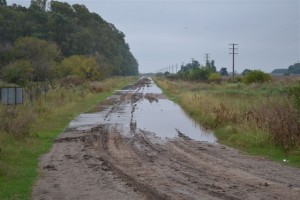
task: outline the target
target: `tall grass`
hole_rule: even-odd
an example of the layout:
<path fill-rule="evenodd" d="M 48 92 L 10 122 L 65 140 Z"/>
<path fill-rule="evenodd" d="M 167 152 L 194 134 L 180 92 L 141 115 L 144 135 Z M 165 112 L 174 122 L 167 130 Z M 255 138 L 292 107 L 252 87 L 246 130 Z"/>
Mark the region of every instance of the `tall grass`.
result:
<path fill-rule="evenodd" d="M 64 80 L 47 85 L 46 91 L 35 85 L 30 88 L 26 88 L 26 97 L 24 105 L 10 106 L 0 105 L 0 195 L 0 199 L 30 199 L 31 188 L 37 175 L 37 169 L 38 157 L 42 154 L 48 151 L 52 144 L 54 139 L 66 126 L 75 116 L 82 112 L 90 110 L 93 106 L 110 95 L 116 89 L 122 88 L 136 79 L 134 78 L 114 78 L 99 82 L 81 82 L 78 80 Z"/>
<path fill-rule="evenodd" d="M 281 149 L 283 155 L 288 156 L 291 152 L 299 159 L 294 163 L 300 166 L 300 112 L 293 106 L 291 98 L 286 92 L 289 87 L 295 83 L 291 82 L 287 83 L 277 82 L 272 82 L 257 84 L 246 85 L 241 83 L 230 83 L 224 82 L 220 84 L 190 82 L 177 80 L 173 81 L 161 78 L 156 78 L 155 80 L 168 96 L 181 105 L 185 111 L 205 128 L 214 130 L 220 142 L 243 149 L 245 148 L 253 152 L 253 148 L 262 148 L 269 147 Z"/>

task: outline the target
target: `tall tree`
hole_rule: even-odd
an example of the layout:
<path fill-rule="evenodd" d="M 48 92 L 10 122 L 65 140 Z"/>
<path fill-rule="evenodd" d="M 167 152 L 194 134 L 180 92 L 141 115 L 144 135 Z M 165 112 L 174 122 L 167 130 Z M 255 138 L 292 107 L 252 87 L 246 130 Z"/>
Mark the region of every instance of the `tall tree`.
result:
<path fill-rule="evenodd" d="M 215 62 L 213 59 L 210 64 L 210 68 L 212 72 L 216 72 L 216 69 Z"/>
<path fill-rule="evenodd" d="M 79 77 L 84 79 L 95 80 L 99 78 L 100 74 L 100 72 L 95 57 L 79 56 L 75 55 L 64 59 L 56 68 L 56 71 L 59 77 L 65 77 L 70 75 Z"/>
<path fill-rule="evenodd" d="M 83 5 L 76 4 L 72 6 L 67 3 L 52 0 L 50 3 L 50 9 L 46 10 L 47 0 L 32 0 L 31 5 L 29 9 L 19 6 L 0 6 L 0 64 L 5 66 L 8 62 L 7 59 L 4 59 L 7 49 L 2 47 L 9 47 L 20 37 L 27 37 L 29 36 L 41 39 L 55 42 L 59 46 L 62 51 L 63 56 L 68 57 L 73 55 L 96 56 L 98 64 L 106 72 L 101 74 L 114 75 L 136 75 L 138 72 L 138 63 L 132 54 L 128 45 L 125 41 L 125 35 L 112 24 L 108 23 L 95 13 L 90 13 L 88 9 Z M 99 60 L 97 55 L 101 55 Z"/>
<path fill-rule="evenodd" d="M 31 37 L 25 37 L 23 38 L 19 38 L 15 43 L 12 49 L 12 53 L 16 60 L 20 59 L 29 61 L 32 66 L 33 70 L 32 75 L 32 81 L 45 81 L 51 79 L 53 74 L 52 70 L 54 65 L 56 61 L 59 61 L 60 55 L 60 50 L 56 44 L 35 38 Z"/>
<path fill-rule="evenodd" d="M 6 0 L 0 0 L 0 6 L 7 6 L 7 4 Z"/>
<path fill-rule="evenodd" d="M 20 86 L 24 86 L 30 81 L 32 72 L 32 66 L 29 61 L 23 60 L 19 60 L 14 62 L 13 62 L 6 66 L 1 70 L 2 74 L 2 78 L 7 82 L 17 84 Z"/>
<path fill-rule="evenodd" d="M 227 72 L 227 68 L 221 68 L 220 73 L 221 76 L 227 76 L 230 74 Z"/>
<path fill-rule="evenodd" d="M 31 3 L 30 8 L 38 9 L 42 11 L 46 11 L 47 0 L 31 0 Z"/>

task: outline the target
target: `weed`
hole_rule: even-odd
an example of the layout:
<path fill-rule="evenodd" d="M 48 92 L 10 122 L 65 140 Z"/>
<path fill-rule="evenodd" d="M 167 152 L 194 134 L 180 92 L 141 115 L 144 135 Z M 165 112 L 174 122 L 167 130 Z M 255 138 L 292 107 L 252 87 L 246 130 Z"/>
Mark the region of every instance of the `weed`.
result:
<path fill-rule="evenodd" d="M 70 120 L 80 113 L 89 110 L 94 105 L 108 97 L 114 89 L 121 88 L 134 80 L 133 78 L 115 78 L 106 80 L 102 82 L 103 92 L 99 93 L 92 93 L 90 90 L 90 84 L 85 82 L 81 85 L 77 86 L 73 84 L 67 85 L 60 85 L 60 83 L 53 83 L 48 87 L 47 92 L 43 91 L 31 100 L 29 95 L 26 96 L 25 104 L 14 107 L 0 106 L 0 199 L 30 199 L 31 188 L 37 175 L 37 166 L 40 155 L 46 153 L 51 146 L 55 137 L 61 133 Z M 38 86 L 34 84 L 34 91 Z"/>
<path fill-rule="evenodd" d="M 287 150 L 296 147 L 300 145 L 300 116 L 299 112 L 291 107 L 288 102 L 282 103 L 278 103 L 276 98 L 276 102 L 269 100 L 266 102 L 261 104 L 253 109 L 255 110 L 254 115 L 255 121 L 259 127 L 269 132 L 270 136 L 270 141 L 274 144 L 282 147 Z"/>
<path fill-rule="evenodd" d="M 34 110 L 27 106 L 18 107 L 12 106 L 8 106 L 4 105 L 6 106 L 1 106 L 0 119 L 1 122 L 0 127 L 0 131 L 8 133 L 8 134 L 13 136 L 18 139 L 21 139 L 27 136 L 29 136 L 28 135 L 30 131 L 30 127 L 34 121 L 36 117 Z"/>
<path fill-rule="evenodd" d="M 273 159 L 278 161 L 283 157 L 288 158 L 294 162 L 289 164 L 300 166 L 300 111 L 291 105 L 291 101 L 297 106 L 297 99 L 300 89 L 300 84 L 296 86 L 295 81 L 285 81 L 277 80 L 273 82 L 245 84 L 239 83 L 223 82 L 219 84 L 214 84 L 191 82 L 179 80 L 173 81 L 161 78 L 154 79 L 167 95 L 179 103 L 188 114 L 205 128 L 214 129 L 219 142 L 227 144 L 247 151 L 269 156 Z M 291 95 L 294 100 L 290 99 Z"/>
<path fill-rule="evenodd" d="M 238 117 L 236 113 L 235 113 L 233 109 L 230 109 L 227 107 L 222 103 L 220 103 L 220 105 L 216 107 L 214 107 L 213 111 L 216 117 L 215 116 L 215 121 L 216 125 L 220 126 L 225 124 L 232 123 L 237 123 L 238 119 Z"/>

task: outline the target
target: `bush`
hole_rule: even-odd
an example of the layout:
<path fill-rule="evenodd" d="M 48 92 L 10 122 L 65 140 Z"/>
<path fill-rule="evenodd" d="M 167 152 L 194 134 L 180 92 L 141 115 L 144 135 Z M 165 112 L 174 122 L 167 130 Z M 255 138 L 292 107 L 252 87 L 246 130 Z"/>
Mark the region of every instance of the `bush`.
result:
<path fill-rule="evenodd" d="M 220 80 L 221 77 L 219 73 L 211 73 L 208 78 L 208 80 L 215 81 Z"/>
<path fill-rule="evenodd" d="M 22 106 L 18 107 L 10 106 L 1 106 L 0 113 L 0 118 L 1 122 L 0 126 L 0 130 L 18 139 L 21 139 L 29 135 L 31 124 L 35 121 L 36 115 L 33 110 L 33 109 L 28 106 Z"/>
<path fill-rule="evenodd" d="M 290 86 L 287 90 L 288 95 L 291 97 L 292 97 L 293 102 L 295 106 L 299 111 L 300 109 L 300 83 L 299 81 L 298 85 L 294 86 Z"/>
<path fill-rule="evenodd" d="M 300 125 L 299 121 L 300 117 L 298 112 L 291 107 L 288 102 L 284 104 L 279 104 L 275 101 L 269 101 L 262 104 L 255 109 L 253 113 L 258 126 L 266 130 L 270 133 L 270 139 L 272 143 L 285 149 L 291 149 L 300 145 Z"/>
<path fill-rule="evenodd" d="M 201 68 L 197 67 L 195 67 L 189 71 L 188 78 L 190 80 L 208 80 L 209 76 L 211 72 L 209 68 L 205 67 Z"/>
<path fill-rule="evenodd" d="M 11 63 L 2 69 L 2 73 L 3 79 L 4 80 L 9 83 L 13 83 L 18 85 L 20 86 L 24 86 L 30 81 L 32 70 L 33 70 L 31 65 L 29 61 L 24 60 L 20 60 L 12 63 Z"/>
<path fill-rule="evenodd" d="M 244 83 L 249 84 L 258 82 L 263 83 L 261 82 L 266 82 L 271 80 L 271 75 L 264 72 L 260 70 L 254 70 L 248 73 L 244 76 L 243 81 Z"/>

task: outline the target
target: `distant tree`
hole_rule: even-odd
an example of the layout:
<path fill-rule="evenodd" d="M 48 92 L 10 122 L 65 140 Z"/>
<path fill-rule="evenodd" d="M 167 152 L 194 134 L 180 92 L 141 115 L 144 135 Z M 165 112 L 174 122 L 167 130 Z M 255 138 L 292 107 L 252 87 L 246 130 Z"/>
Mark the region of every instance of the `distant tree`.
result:
<path fill-rule="evenodd" d="M 215 61 L 213 59 L 210 64 L 210 66 L 212 70 L 212 72 L 217 72 L 217 69 L 215 65 Z"/>
<path fill-rule="evenodd" d="M 76 32 L 74 36 L 74 40 L 72 43 L 72 52 L 70 53 L 77 55 L 91 55 L 95 50 L 96 45 L 94 41 L 94 35 L 90 29 L 84 28 L 86 29 L 81 29 L 80 31 Z"/>
<path fill-rule="evenodd" d="M 11 45 L 17 38 L 26 33 L 24 28 L 26 20 L 26 8 L 19 7 L 5 6 L 0 6 L 0 43 L 4 44 L 8 44 Z"/>
<path fill-rule="evenodd" d="M 300 74 L 300 63 L 296 63 L 293 65 L 289 66 L 288 70 L 289 70 L 290 73 L 296 74 Z"/>
<path fill-rule="evenodd" d="M 79 23 L 82 24 L 89 23 L 90 20 L 92 16 L 89 12 L 89 10 L 83 5 L 76 4 L 71 7 L 74 9 L 76 17 L 79 19 Z"/>
<path fill-rule="evenodd" d="M 244 76 L 250 72 L 252 71 L 249 69 L 245 69 L 242 73 L 243 77 Z"/>
<path fill-rule="evenodd" d="M 15 60 L 25 60 L 29 61 L 32 66 L 33 70 L 32 75 L 32 81 L 45 81 L 52 78 L 53 70 L 52 71 L 55 62 L 59 61 L 60 57 L 60 50 L 55 43 L 48 42 L 46 41 L 31 37 L 25 37 L 23 38 L 19 38 L 15 43 L 11 51 L 14 56 Z"/>
<path fill-rule="evenodd" d="M 33 72 L 32 66 L 29 61 L 23 60 L 18 60 L 4 67 L 1 71 L 3 80 L 9 83 L 13 83 L 18 85 L 20 86 L 24 86 L 30 81 L 32 70 Z"/>
<path fill-rule="evenodd" d="M 213 73 L 211 73 L 208 78 L 208 80 L 214 81 L 219 80 L 220 80 L 220 74 L 215 72 Z"/>
<path fill-rule="evenodd" d="M 244 76 L 243 81 L 244 82 L 247 84 L 258 82 L 262 83 L 263 82 L 270 81 L 271 79 L 271 75 L 264 72 L 260 70 L 254 70 L 248 73 Z"/>
<path fill-rule="evenodd" d="M 164 76 L 166 76 L 170 75 L 170 72 L 166 71 L 165 73 L 164 71 Z"/>
<path fill-rule="evenodd" d="M 192 68 L 196 67 L 200 67 L 200 65 L 199 61 L 195 60 L 193 60 L 191 64 Z"/>
<path fill-rule="evenodd" d="M 212 72 L 216 72 L 217 70 L 216 65 L 215 67 L 215 62 L 213 59 L 211 62 L 207 61 L 206 63 L 206 67 L 208 67 L 211 71 Z"/>
<path fill-rule="evenodd" d="M 58 13 L 64 16 L 65 17 L 69 18 L 70 17 L 74 17 L 74 11 L 71 5 L 65 2 L 56 1 L 52 0 L 50 3 L 50 7 L 51 13 Z"/>
<path fill-rule="evenodd" d="M 206 67 L 200 67 L 202 68 L 196 67 L 192 69 L 189 72 L 188 79 L 193 80 L 206 80 L 208 79 L 210 74 L 211 74 L 211 72 L 210 68 Z"/>
<path fill-rule="evenodd" d="M 211 65 L 208 59 L 206 62 L 206 66 L 205 64 L 206 67 L 210 67 Z"/>
<path fill-rule="evenodd" d="M 230 74 L 227 72 L 227 68 L 221 68 L 220 71 L 220 75 L 223 76 L 227 76 Z"/>
<path fill-rule="evenodd" d="M 0 0 L 0 6 L 7 6 L 7 4 L 6 0 Z"/>
<path fill-rule="evenodd" d="M 47 0 L 31 0 L 31 3 L 30 8 L 38 9 L 42 11 L 45 11 L 46 10 Z"/>
<path fill-rule="evenodd" d="M 6 4 L 6 0 L 0 0 L 0 65 L 6 65 L 12 61 L 11 55 L 15 53 L 7 53 L 9 48 L 15 43 L 18 38 L 31 36 L 32 37 L 55 42 L 61 50 L 64 57 L 68 57 L 72 55 L 84 55 L 89 56 L 96 55 L 97 51 L 101 56 L 101 61 L 97 58 L 97 63 L 101 68 L 101 76 L 118 75 L 134 75 L 138 74 L 138 63 L 130 51 L 129 45 L 125 41 L 125 35 L 112 24 L 108 23 L 95 13 L 90 13 L 88 9 L 83 5 L 76 4 L 72 6 L 68 3 L 64 3 L 59 1 L 51 0 L 49 10 L 46 9 L 47 4 L 47 0 L 32 0 L 29 8 L 18 6 L 1 6 Z M 36 72 L 35 67 L 33 63 L 34 72 Z"/>
<path fill-rule="evenodd" d="M 96 80 L 100 77 L 100 72 L 95 57 L 91 57 L 74 55 L 74 56 L 69 57 L 64 59 L 60 64 L 56 66 L 55 70 L 58 77 L 66 77 L 71 75 L 72 76 L 76 76 L 80 78 L 91 80 Z"/>

